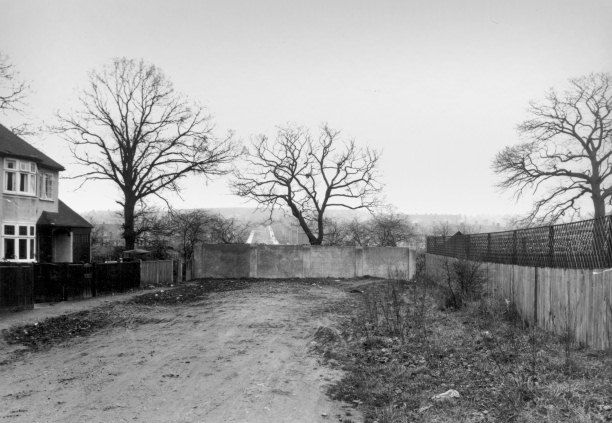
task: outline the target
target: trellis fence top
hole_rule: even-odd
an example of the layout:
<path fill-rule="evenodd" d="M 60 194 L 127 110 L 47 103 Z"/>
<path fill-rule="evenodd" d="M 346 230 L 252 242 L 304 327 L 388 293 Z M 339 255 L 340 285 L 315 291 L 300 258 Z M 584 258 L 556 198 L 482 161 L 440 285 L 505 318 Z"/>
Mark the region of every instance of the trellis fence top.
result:
<path fill-rule="evenodd" d="M 471 234 L 463 234 L 459 232 L 451 236 L 427 236 L 427 253 L 477 261 L 540 267 L 567 268 L 588 268 L 593 269 L 612 268 L 612 215 L 601 218 L 569 223 L 498 232 Z"/>

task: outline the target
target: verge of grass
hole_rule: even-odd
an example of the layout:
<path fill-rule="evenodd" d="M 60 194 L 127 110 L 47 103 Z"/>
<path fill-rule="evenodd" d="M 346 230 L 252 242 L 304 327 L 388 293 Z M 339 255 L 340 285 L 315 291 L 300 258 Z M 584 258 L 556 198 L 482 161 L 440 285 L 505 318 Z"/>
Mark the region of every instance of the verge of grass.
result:
<path fill-rule="evenodd" d="M 570 374 L 566 370 L 565 344 L 559 338 L 534 328 L 525 327 L 510 305 L 485 298 L 489 305 L 483 305 L 483 301 L 471 301 L 461 310 L 437 308 L 437 294 L 428 280 L 420 276 L 417 280 L 395 284 L 396 289 L 401 291 L 400 314 L 404 333 L 398 334 L 397 325 L 387 323 L 381 308 L 393 309 L 396 302 L 388 293 L 390 288 L 384 283 L 371 284 L 353 309 L 352 317 L 342 325 L 343 342 L 334 342 L 321 352 L 324 357 L 333 357 L 345 371 L 345 376 L 329 388 L 329 395 L 334 399 L 350 402 L 360 407 L 368 422 L 475 422 L 480 421 L 519 422 L 597 422 L 612 421 L 612 357 L 606 354 L 573 347 L 572 356 L 574 368 Z M 453 400 L 437 402 L 430 398 L 449 389 L 456 389 L 462 397 Z M 373 312 L 374 303 L 379 312 Z"/>

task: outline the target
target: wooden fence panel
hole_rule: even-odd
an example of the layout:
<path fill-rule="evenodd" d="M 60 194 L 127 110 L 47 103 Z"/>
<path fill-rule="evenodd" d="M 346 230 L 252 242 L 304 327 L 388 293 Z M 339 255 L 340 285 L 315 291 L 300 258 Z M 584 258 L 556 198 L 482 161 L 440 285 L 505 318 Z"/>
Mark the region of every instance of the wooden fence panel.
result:
<path fill-rule="evenodd" d="M 172 260 L 159 260 L 157 261 L 142 261 L 140 265 L 140 279 L 143 286 L 151 284 L 154 285 L 167 285 L 174 282 L 174 266 Z"/>
<path fill-rule="evenodd" d="M 26 266 L 0 266 L 0 310 L 7 311 L 15 311 L 33 308 L 34 303 L 33 292 L 33 270 L 31 265 Z"/>
<path fill-rule="evenodd" d="M 93 275 L 95 294 L 113 292 L 124 292 L 132 289 L 136 289 L 140 287 L 140 262 L 122 262 L 120 263 L 102 263 L 93 265 Z"/>
<path fill-rule="evenodd" d="M 568 330 L 574 333 L 575 341 L 596 349 L 612 348 L 612 270 L 596 271 L 585 269 L 538 268 L 497 263 L 483 263 L 481 268 L 488 277 L 486 291 L 497 297 L 514 301 L 518 310 L 525 320 L 533 323 L 534 315 L 537 320 L 537 326 L 543 329 L 559 335 Z M 426 254 L 426 272 L 433 277 L 438 277 L 442 274 L 441 270 L 447 260 L 452 264 L 453 258 Z"/>
<path fill-rule="evenodd" d="M 91 265 L 60 263 L 37 263 L 33 265 L 34 275 L 34 289 L 35 301 L 40 302 L 45 302 L 87 298 L 93 296 L 92 280 L 90 277 L 91 270 Z"/>
<path fill-rule="evenodd" d="M 603 346 L 604 334 L 603 325 L 605 316 L 604 301 L 602 301 L 604 297 L 604 277 L 603 273 L 593 274 L 593 301 L 592 305 L 594 318 L 592 324 L 593 331 L 592 332 L 592 337 L 595 348 Z"/>

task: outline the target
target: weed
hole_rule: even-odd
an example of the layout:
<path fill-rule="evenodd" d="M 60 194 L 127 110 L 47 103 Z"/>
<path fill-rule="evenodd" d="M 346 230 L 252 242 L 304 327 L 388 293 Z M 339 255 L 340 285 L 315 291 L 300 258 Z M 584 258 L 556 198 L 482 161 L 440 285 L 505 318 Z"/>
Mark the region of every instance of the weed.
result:
<path fill-rule="evenodd" d="M 468 307 L 451 313 L 435 308 L 435 291 L 423 274 L 417 274 L 414 280 L 400 286 L 399 294 L 406 341 L 392 335 L 384 314 L 395 320 L 393 289 L 386 285 L 376 285 L 368 289 L 369 307 L 365 301 L 354 309 L 355 317 L 352 322 L 369 321 L 372 336 L 366 339 L 353 336 L 338 359 L 346 371 L 344 378 L 333 385 L 329 392 L 334 398 L 358 404 L 369 422 L 446 421 L 560 421 L 606 421 L 612 417 L 608 407 L 612 383 L 609 358 L 575 349 L 571 351 L 573 361 L 578 362 L 584 371 L 570 376 L 563 369 L 564 347 L 561 339 L 547 334 L 533 326 L 526 327 L 512 302 L 498 301 L 481 292 L 478 302 L 469 302 Z M 461 398 L 447 403 L 432 403 L 431 396 L 449 389 L 460 391 Z M 346 331 L 362 331 L 361 326 L 351 326 Z"/>
<path fill-rule="evenodd" d="M 444 261 L 444 275 L 445 283 L 442 288 L 443 300 L 443 309 L 461 309 L 467 302 L 475 300 L 481 297 L 486 279 L 480 267 L 480 263 L 459 259 L 452 262 L 449 260 Z"/>

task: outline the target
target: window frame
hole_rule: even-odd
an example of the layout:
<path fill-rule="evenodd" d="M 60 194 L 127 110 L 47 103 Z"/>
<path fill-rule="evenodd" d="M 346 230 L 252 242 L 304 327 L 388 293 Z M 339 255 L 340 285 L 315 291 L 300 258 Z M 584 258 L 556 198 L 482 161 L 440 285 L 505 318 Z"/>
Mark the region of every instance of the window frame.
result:
<path fill-rule="evenodd" d="M 50 172 L 46 172 L 42 171 L 44 172 L 40 172 L 40 188 L 39 199 L 46 201 L 54 201 L 54 189 L 55 179 L 54 175 Z M 50 183 L 50 196 L 47 196 L 47 184 L 48 180 Z"/>
<path fill-rule="evenodd" d="M 37 237 L 36 225 L 32 223 L 18 222 L 3 222 L 1 226 L 2 230 L 0 232 L 0 260 L 12 262 L 35 262 L 37 254 L 36 247 L 37 249 Z M 7 239 L 13 242 L 13 258 L 5 258 L 5 246 Z M 25 258 L 19 258 L 20 248 L 22 241 L 26 243 L 25 250 Z M 20 227 L 26 227 L 25 235 L 20 235 Z M 12 234 L 7 234 L 7 227 L 12 227 L 13 229 Z"/>
<path fill-rule="evenodd" d="M 14 158 L 4 158 L 2 171 L 4 176 L 2 189 L 3 193 L 13 195 L 19 195 L 33 197 L 37 197 L 38 167 L 36 163 L 30 160 L 21 160 Z M 22 181 L 25 181 L 25 191 L 21 190 Z M 11 187 L 7 186 L 10 178 L 12 181 Z M 13 175 L 9 178 L 9 174 Z"/>

